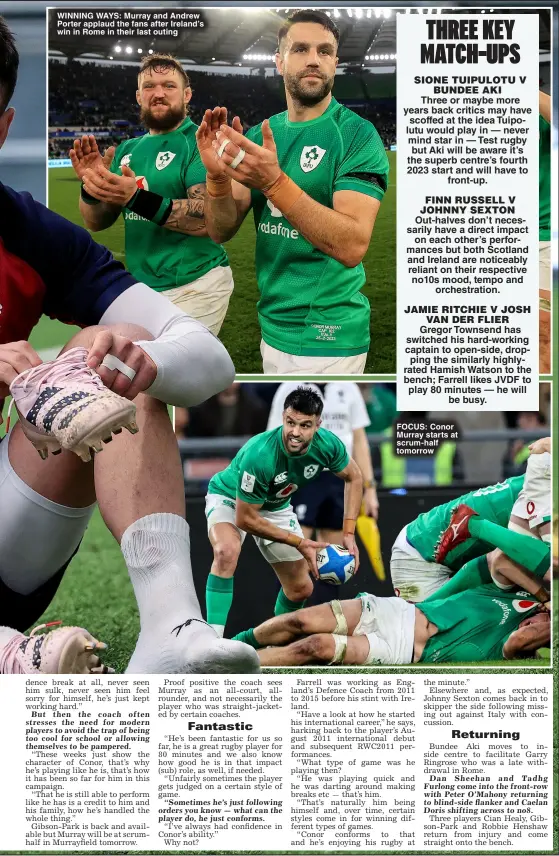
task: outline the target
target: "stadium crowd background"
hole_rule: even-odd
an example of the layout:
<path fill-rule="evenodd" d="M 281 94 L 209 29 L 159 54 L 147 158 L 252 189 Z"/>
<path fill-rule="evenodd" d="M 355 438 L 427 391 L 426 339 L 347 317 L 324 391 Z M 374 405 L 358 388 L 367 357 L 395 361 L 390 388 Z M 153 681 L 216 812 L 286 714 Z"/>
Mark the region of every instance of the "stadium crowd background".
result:
<path fill-rule="evenodd" d="M 65 158 L 75 136 L 91 132 L 100 137 L 102 148 L 145 133 L 145 129 L 138 123 L 139 109 L 134 98 L 137 85 L 137 66 L 71 61 L 65 62 L 49 60 L 49 158 Z M 282 89 L 282 80 L 280 76 L 216 73 L 203 72 L 186 67 L 194 91 L 189 115 L 198 125 L 206 108 L 221 104 L 227 106 L 232 115 L 239 115 L 246 130 L 271 115 L 285 110 L 285 100 Z M 353 110 L 373 123 L 387 148 L 396 144 L 395 90 L 394 74 L 337 74 L 334 89 L 334 96 Z"/>
<path fill-rule="evenodd" d="M 358 383 L 372 424 L 366 430 L 370 439 L 375 477 L 380 488 L 394 489 L 410 487 L 485 486 L 524 472 L 528 455 L 528 446 L 536 433 L 543 437 L 549 433 L 550 403 L 548 384 L 540 384 L 540 412 L 490 412 L 481 410 L 455 413 L 431 412 L 409 414 L 415 420 L 454 422 L 463 436 L 467 432 L 467 438 L 457 442 L 451 456 L 452 464 L 441 478 L 440 470 L 436 481 L 425 472 L 418 476 L 404 468 L 395 484 L 394 472 L 383 472 L 387 459 L 382 448 L 383 442 L 391 446 L 392 426 L 398 415 L 396 404 L 396 385 L 391 383 Z M 175 426 L 183 457 L 185 480 L 188 494 L 197 495 L 203 492 L 211 476 L 225 466 L 248 437 L 266 430 L 271 403 L 279 384 L 273 383 L 237 383 L 200 405 L 187 410 L 176 408 Z M 487 439 L 487 432 L 494 432 L 493 439 Z M 231 438 L 240 438 L 236 444 Z"/>

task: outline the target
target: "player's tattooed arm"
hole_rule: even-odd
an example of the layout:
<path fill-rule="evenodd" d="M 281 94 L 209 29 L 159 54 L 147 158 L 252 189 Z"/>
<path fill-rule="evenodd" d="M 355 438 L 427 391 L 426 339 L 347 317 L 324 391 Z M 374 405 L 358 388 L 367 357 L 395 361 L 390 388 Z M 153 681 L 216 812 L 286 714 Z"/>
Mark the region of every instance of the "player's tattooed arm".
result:
<path fill-rule="evenodd" d="M 180 233 L 198 236 L 204 236 L 208 234 L 205 224 L 204 215 L 205 184 L 197 184 L 188 188 L 186 198 L 173 200 L 172 209 L 165 223 L 164 228 Z"/>

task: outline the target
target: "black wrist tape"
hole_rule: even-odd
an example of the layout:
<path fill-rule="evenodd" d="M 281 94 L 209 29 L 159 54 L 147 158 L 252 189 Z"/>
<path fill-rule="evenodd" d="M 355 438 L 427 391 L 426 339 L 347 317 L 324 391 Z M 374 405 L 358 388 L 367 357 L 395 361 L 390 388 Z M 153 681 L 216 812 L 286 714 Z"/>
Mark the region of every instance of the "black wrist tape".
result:
<path fill-rule="evenodd" d="M 124 207 L 145 219 L 152 221 L 161 226 L 165 224 L 172 210 L 172 200 L 150 191 L 138 189 L 132 198 L 128 201 Z"/>

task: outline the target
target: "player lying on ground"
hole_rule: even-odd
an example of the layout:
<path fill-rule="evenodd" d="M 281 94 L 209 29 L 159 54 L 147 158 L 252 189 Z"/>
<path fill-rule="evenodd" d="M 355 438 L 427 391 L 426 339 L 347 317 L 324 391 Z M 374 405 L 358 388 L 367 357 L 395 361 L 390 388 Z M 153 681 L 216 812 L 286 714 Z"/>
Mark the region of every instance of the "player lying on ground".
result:
<path fill-rule="evenodd" d="M 82 182 L 80 209 L 86 227 L 96 232 L 110 227 L 122 213 L 124 221 L 127 267 L 136 278 L 164 294 L 174 303 L 217 335 L 224 320 L 233 287 L 233 279 L 225 251 L 208 237 L 204 220 L 205 172 L 195 143 L 196 126 L 188 116 L 189 104 L 192 94 L 189 78 L 179 62 L 170 55 L 153 54 L 144 56 L 138 76 L 137 100 L 141 110 L 140 118 L 149 133 L 122 142 L 115 151 L 111 146 L 102 158 L 94 135 L 87 135 L 75 140 L 70 156 L 74 170 Z"/>
<path fill-rule="evenodd" d="M 489 549 L 486 542 L 472 534 L 469 538 L 454 546 L 447 552 L 444 561 L 435 559 L 442 534 L 449 526 L 452 514 L 457 505 L 464 504 L 475 510 L 481 517 L 498 525 L 507 527 L 511 512 L 524 484 L 524 476 L 520 475 L 497 484 L 475 490 L 459 498 L 435 507 L 419 516 L 403 528 L 393 545 L 390 566 L 392 584 L 400 597 L 412 602 L 420 602 L 433 595 L 461 568 L 472 559 L 485 555 Z"/>
<path fill-rule="evenodd" d="M 344 503 L 343 544 L 355 558 L 358 567 L 358 553 L 354 535 L 355 525 L 362 499 L 362 476 L 357 464 L 350 458 L 342 441 L 331 432 L 320 428 L 323 402 L 319 394 L 308 388 L 300 387 L 288 395 L 284 403 L 282 427 L 255 436 L 241 449 L 228 467 L 210 480 L 206 502 L 208 530 L 214 553 L 214 560 L 207 583 L 207 621 L 222 635 L 233 598 L 233 578 L 245 534 L 252 534 L 261 553 L 274 570 L 282 586 L 274 609 L 275 615 L 300 609 L 314 589 L 310 573 L 317 579 L 316 550 L 328 545 L 304 538 L 296 516 L 290 504 L 290 498 L 298 488 L 316 479 L 326 467 L 345 482 Z"/>
<path fill-rule="evenodd" d="M 94 242 L 87 233 L 36 203 L 28 194 L 19 194 L 0 184 L 0 403 L 11 391 L 21 419 L 0 445 L 0 661 L 4 672 L 35 671 L 11 639 L 35 622 L 51 601 L 67 565 L 79 547 L 96 502 L 111 533 L 120 544 L 137 600 L 141 631 L 127 671 L 152 673 L 252 671 L 257 667 L 254 654 L 248 647 L 218 639 L 214 631 L 203 621 L 193 585 L 180 458 L 165 404 L 193 405 L 231 384 L 235 370 L 224 347 L 203 327 L 129 275 L 107 250 Z M 84 325 L 54 362 L 44 363 L 26 340 L 42 313 Z M 0 81 L 0 147 L 4 141 L 15 111 L 6 107 L 15 87 L 18 59 L 12 36 L 0 18 L 0 54 L 4 59 Z M 91 461 L 89 451 L 104 449 L 101 443 L 135 419 L 140 432 L 137 437 L 125 432 Z"/>
<path fill-rule="evenodd" d="M 217 243 L 229 240 L 237 231 L 252 206 L 256 229 L 256 271 L 260 296 L 258 311 L 262 334 L 263 373 L 284 374 L 363 374 L 370 337 L 370 305 L 361 291 L 366 279 L 362 261 L 369 246 L 376 217 L 387 186 L 388 162 L 384 146 L 373 125 L 336 101 L 331 94 L 335 78 L 339 32 L 334 22 L 323 11 L 303 10 L 292 14 L 279 31 L 276 65 L 284 80 L 288 110 L 253 128 L 244 137 L 238 116 L 228 128 L 226 108 L 207 110 L 196 136 L 201 158 L 207 170 L 205 216 L 208 233 Z"/>
<path fill-rule="evenodd" d="M 391 559 L 391 576 L 393 585 L 402 598 L 416 603 L 435 595 L 444 584 L 446 591 L 453 592 L 487 582 L 474 572 L 470 578 L 467 573 L 477 566 L 469 561 L 487 553 L 491 546 L 500 547 L 504 542 L 506 555 L 535 574 L 549 551 L 535 540 L 517 537 L 517 533 L 549 541 L 551 500 L 549 438 L 543 438 L 532 445 L 525 476 L 513 477 L 501 483 L 477 490 L 422 514 L 402 530 L 393 547 Z M 466 506 L 478 515 L 468 530 L 460 529 L 460 539 L 444 538 L 444 558 L 441 549 L 444 534 L 456 521 L 452 516 L 456 508 Z M 528 523 L 529 517 L 533 518 L 531 528 Z M 496 534 L 500 542 L 494 540 Z M 516 581 L 524 587 L 524 582 Z"/>
<path fill-rule="evenodd" d="M 512 582 L 525 588 L 536 596 L 540 596 L 541 579 L 550 580 L 551 550 L 551 440 L 548 436 L 532 444 L 523 486 L 511 510 L 507 528 L 487 519 L 467 502 L 458 504 L 451 516 L 448 527 L 441 535 L 435 556 L 437 562 L 446 562 L 449 553 L 454 552 L 473 539 L 495 548 L 492 557 L 492 575 L 497 585 L 507 586 Z M 486 581 L 483 577 L 483 560 L 478 563 L 469 561 L 441 590 L 447 595 Z"/>
<path fill-rule="evenodd" d="M 549 614 L 542 604 L 523 591 L 515 590 L 504 591 L 492 583 L 455 594 L 449 598 L 415 605 L 398 598 L 384 598 L 364 593 L 354 600 L 334 601 L 270 619 L 242 636 L 257 648 L 262 666 L 299 666 L 308 664 L 395 665 L 417 662 L 467 662 L 533 656 L 538 648 L 549 645 L 550 633 Z"/>

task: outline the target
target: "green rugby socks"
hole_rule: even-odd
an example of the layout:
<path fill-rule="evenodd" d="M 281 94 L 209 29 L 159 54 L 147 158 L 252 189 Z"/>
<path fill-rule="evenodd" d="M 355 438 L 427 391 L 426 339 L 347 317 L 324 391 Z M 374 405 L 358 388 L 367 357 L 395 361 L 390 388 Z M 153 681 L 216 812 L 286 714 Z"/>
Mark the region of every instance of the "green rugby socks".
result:
<path fill-rule="evenodd" d="M 225 626 L 230 608 L 233 600 L 233 591 L 234 577 L 221 577 L 210 573 L 207 580 L 206 587 L 206 605 L 207 621 L 220 636 L 223 637 Z"/>
<path fill-rule="evenodd" d="M 301 601 L 292 601 L 287 598 L 282 589 L 280 591 L 277 597 L 274 611 L 274 615 L 276 616 L 296 611 L 304 607 L 306 603 L 306 599 Z"/>
<path fill-rule="evenodd" d="M 425 602 L 444 599 L 464 590 L 469 589 L 492 582 L 486 556 L 482 556 L 468 562 L 449 580 L 440 588 L 428 597 L 425 598 Z"/>
<path fill-rule="evenodd" d="M 550 545 L 536 538 L 507 529 L 477 516 L 473 516 L 469 521 L 468 528 L 471 535 L 490 544 L 499 549 L 508 557 L 536 575 L 541 579 L 550 568 Z"/>

